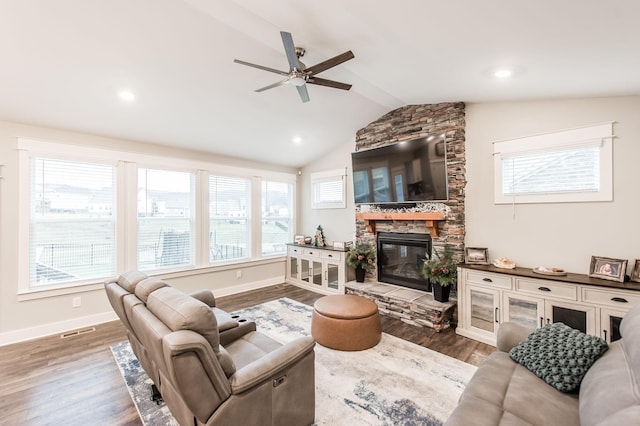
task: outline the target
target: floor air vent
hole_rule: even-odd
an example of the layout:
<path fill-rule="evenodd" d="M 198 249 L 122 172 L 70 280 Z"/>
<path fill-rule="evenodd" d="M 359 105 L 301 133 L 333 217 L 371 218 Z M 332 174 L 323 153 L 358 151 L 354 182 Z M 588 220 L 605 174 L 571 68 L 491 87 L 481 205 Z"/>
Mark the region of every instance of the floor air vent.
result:
<path fill-rule="evenodd" d="M 64 339 L 70 337 L 84 334 L 89 333 L 96 331 L 95 327 L 91 327 L 89 328 L 81 329 L 67 332 L 62 334 L 61 335 L 60 337 Z"/>

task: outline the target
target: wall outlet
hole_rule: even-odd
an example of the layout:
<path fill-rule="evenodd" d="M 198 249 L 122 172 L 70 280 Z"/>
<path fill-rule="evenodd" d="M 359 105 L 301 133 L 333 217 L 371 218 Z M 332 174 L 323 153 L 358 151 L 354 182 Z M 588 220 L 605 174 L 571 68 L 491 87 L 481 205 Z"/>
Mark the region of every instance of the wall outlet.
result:
<path fill-rule="evenodd" d="M 80 307 L 81 305 L 81 297 L 79 296 L 72 298 L 72 307 Z"/>
<path fill-rule="evenodd" d="M 236 273 L 237 280 L 238 279 L 242 278 L 242 270 L 237 270 Z"/>

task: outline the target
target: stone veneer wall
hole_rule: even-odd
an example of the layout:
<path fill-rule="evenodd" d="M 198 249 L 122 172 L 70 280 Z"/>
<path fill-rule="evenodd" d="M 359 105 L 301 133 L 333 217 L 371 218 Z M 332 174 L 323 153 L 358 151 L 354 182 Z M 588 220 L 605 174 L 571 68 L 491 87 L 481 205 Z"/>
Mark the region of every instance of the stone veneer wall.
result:
<path fill-rule="evenodd" d="M 405 106 L 392 111 L 356 132 L 356 150 L 377 147 L 435 134 L 446 134 L 446 145 L 449 201 L 444 202 L 450 209 L 445 223 L 439 225 L 439 237 L 433 240 L 433 249 L 441 251 L 446 243 L 451 246 L 459 260 L 464 260 L 465 220 L 464 216 L 465 200 L 465 104 L 461 102 L 447 103 Z M 424 221 L 396 221 L 376 221 L 376 232 L 429 233 Z M 375 245 L 376 235 L 368 233 L 363 220 L 356 220 L 356 241 L 366 241 Z M 375 269 L 368 273 L 367 280 L 376 281 L 377 275 Z M 457 287 L 453 285 L 451 295 L 455 298 Z"/>

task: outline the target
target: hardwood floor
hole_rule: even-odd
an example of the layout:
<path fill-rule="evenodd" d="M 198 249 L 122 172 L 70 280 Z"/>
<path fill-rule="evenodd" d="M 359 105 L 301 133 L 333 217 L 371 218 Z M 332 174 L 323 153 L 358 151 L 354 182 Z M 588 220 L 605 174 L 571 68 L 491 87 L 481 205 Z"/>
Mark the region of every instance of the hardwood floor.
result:
<path fill-rule="evenodd" d="M 95 326 L 96 331 L 65 338 L 55 335 L 27 342 L 0 347 L 0 425 L 141 425 L 139 417 L 112 356 L 110 346 L 126 339 L 126 331 L 120 320 Z M 491 346 L 458 336 L 451 329 L 438 333 L 429 328 L 421 328 L 406 324 L 399 320 L 382 316 L 382 331 L 475 365 L 480 363 L 495 349 Z M 322 295 L 287 284 L 283 284 L 217 299 L 217 306 L 227 311 L 233 311 L 282 297 L 288 297 L 311 306 Z"/>

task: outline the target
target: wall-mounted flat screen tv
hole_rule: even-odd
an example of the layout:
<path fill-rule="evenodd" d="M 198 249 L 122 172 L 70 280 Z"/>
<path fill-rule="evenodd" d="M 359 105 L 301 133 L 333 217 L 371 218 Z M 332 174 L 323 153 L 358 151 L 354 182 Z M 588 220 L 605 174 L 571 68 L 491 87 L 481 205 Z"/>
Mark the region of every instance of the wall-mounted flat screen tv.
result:
<path fill-rule="evenodd" d="M 352 163 L 355 204 L 375 204 L 408 203 L 431 201 L 448 201 L 447 176 L 446 143 L 444 135 L 434 135 L 352 153 Z"/>

